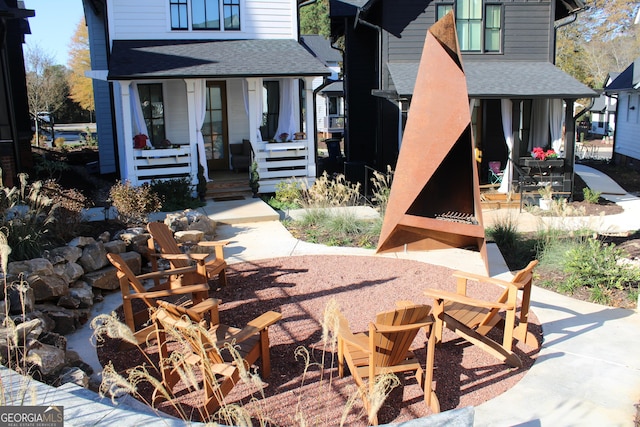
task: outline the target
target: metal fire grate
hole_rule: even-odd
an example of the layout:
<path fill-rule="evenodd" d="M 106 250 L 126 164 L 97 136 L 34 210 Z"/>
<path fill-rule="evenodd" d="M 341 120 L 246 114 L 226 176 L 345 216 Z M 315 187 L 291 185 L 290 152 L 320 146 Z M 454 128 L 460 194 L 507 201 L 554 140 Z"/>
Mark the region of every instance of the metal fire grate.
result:
<path fill-rule="evenodd" d="M 436 219 L 445 221 L 477 225 L 478 223 L 477 219 L 472 214 L 468 214 L 459 212 L 450 211 L 445 213 L 436 215 Z"/>

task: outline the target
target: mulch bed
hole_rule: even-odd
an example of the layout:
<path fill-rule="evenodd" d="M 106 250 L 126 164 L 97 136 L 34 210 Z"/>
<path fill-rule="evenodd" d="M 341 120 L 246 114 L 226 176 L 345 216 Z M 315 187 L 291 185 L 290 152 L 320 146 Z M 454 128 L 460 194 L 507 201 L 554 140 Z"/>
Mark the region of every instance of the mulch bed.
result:
<path fill-rule="evenodd" d="M 211 294 L 223 301 L 220 310 L 221 322 L 240 327 L 267 310 L 282 312 L 283 319 L 270 328 L 272 375 L 266 381 L 263 398 L 250 402 L 251 395 L 259 396 L 251 386 L 238 384 L 228 396 L 228 401 L 241 404 L 254 414 L 262 410 L 273 425 L 293 425 L 297 407 L 311 425 L 339 425 L 348 398 L 354 393 L 355 383 L 351 377 L 337 378 L 337 363 L 329 350 L 323 354 L 321 322 L 324 308 L 331 299 L 335 299 L 350 323 L 353 331 L 365 331 L 377 312 L 392 309 L 396 300 L 404 300 L 432 304 L 421 292 L 427 287 L 455 290 L 455 283 L 448 268 L 413 261 L 361 256 L 300 256 L 248 262 L 231 265 L 228 270 L 228 286 Z M 535 361 L 538 351 L 519 344 L 515 350 L 524 363 L 524 368 L 511 368 L 445 330 L 444 342 L 436 348 L 434 381 L 442 411 L 482 403 L 510 389 L 521 379 Z M 429 415 L 430 411 L 424 403 L 422 393 L 414 378 L 401 378 L 402 385 L 392 392 L 379 413 L 379 423 L 400 422 Z M 121 351 L 116 340 L 110 340 L 98 349 L 98 356 L 103 365 L 110 360 L 120 372 L 144 362 L 137 349 Z M 346 420 L 345 425 L 367 425 L 361 400 L 357 399 Z M 324 372 L 317 366 L 312 366 L 304 376 L 304 361 L 295 359 L 294 352 L 300 345 L 306 347 L 311 353 L 312 361 L 324 366 Z M 415 351 L 424 365 L 426 335 L 421 331 L 414 343 Z M 499 289 L 475 289 L 470 294 L 485 298 L 496 298 Z M 531 330 L 542 343 L 542 331 L 535 314 L 530 314 Z M 189 414 L 195 398 L 189 395 L 182 397 L 183 406 Z M 164 405 L 160 409 L 172 414 L 171 407 Z M 153 355 L 157 349 L 152 345 L 146 351 Z M 148 394 L 152 391 L 142 387 L 142 393 Z"/>

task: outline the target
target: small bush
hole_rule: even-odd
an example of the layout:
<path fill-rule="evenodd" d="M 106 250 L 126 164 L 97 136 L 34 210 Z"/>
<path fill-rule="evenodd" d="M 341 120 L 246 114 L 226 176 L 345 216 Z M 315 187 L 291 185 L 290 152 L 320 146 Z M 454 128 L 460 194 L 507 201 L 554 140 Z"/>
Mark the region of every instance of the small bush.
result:
<path fill-rule="evenodd" d="M 589 203 L 596 204 L 597 204 L 601 195 L 601 192 L 591 190 L 589 187 L 585 187 L 584 189 L 583 187 L 583 192 L 584 200 Z"/>
<path fill-rule="evenodd" d="M 63 148 L 64 145 L 66 141 L 64 137 L 57 137 L 53 142 L 54 147 L 59 148 Z"/>
<path fill-rule="evenodd" d="M 158 211 L 162 209 L 162 203 L 158 194 L 152 189 L 150 184 L 146 183 L 135 188 L 129 181 L 124 182 L 118 181 L 111 189 L 109 194 L 112 201 L 113 205 L 117 210 L 121 220 L 127 224 L 136 225 L 141 225 L 147 222 L 147 218 L 150 213 Z"/>
<path fill-rule="evenodd" d="M 70 170 L 70 167 L 68 163 L 60 161 L 47 159 L 42 156 L 33 155 L 34 163 L 34 171 L 37 178 L 42 179 L 59 179 L 62 175 L 63 172 Z"/>
<path fill-rule="evenodd" d="M 48 242 L 47 235 L 50 226 L 55 220 L 55 212 L 57 205 L 42 191 L 43 181 L 37 181 L 30 185 L 27 184 L 28 175 L 24 174 L 19 174 L 20 187 L 0 187 L 0 219 L 2 231 L 7 237 L 7 242 L 11 250 L 10 261 L 16 261 L 40 257 L 43 249 Z"/>
<path fill-rule="evenodd" d="M 55 221 L 51 225 L 50 229 L 51 233 L 50 239 L 62 244 L 73 238 L 83 220 L 82 209 L 89 207 L 92 203 L 81 192 L 76 189 L 66 189 L 53 180 L 49 180 L 44 183 L 42 189 L 43 193 L 52 200 L 57 207 L 54 212 Z"/>
<path fill-rule="evenodd" d="M 321 208 L 334 207 L 355 206 L 360 199 L 360 183 L 352 184 L 346 180 L 344 174 L 339 174 L 332 178 L 325 171 L 321 176 L 317 178 L 313 185 L 305 191 L 302 192 L 302 205 L 306 208 Z"/>
<path fill-rule="evenodd" d="M 198 199 L 191 197 L 192 191 L 192 186 L 189 178 L 185 177 L 168 180 L 152 180 L 150 185 L 153 192 L 157 193 L 160 198 L 162 205 L 162 211 L 169 212 L 200 207 L 205 204 Z"/>
<path fill-rule="evenodd" d="M 297 209 L 301 207 L 300 202 L 302 194 L 302 187 L 299 181 L 293 179 L 284 181 L 280 181 L 276 186 L 275 196 L 270 198 L 268 202 L 274 209 L 286 210 L 287 209 Z"/>
<path fill-rule="evenodd" d="M 389 199 L 392 181 L 394 173 L 389 165 L 387 169 L 386 173 L 382 173 L 378 171 L 374 171 L 371 179 L 373 186 L 373 196 L 372 200 L 376 205 L 381 217 L 384 217 Z"/>

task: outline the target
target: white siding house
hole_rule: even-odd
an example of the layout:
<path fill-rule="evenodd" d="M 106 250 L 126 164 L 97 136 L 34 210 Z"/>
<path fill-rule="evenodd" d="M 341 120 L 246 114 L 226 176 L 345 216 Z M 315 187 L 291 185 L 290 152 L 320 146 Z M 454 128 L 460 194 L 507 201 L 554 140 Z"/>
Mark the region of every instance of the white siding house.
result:
<path fill-rule="evenodd" d="M 617 97 L 616 124 L 614 136 L 613 159 L 618 164 L 637 164 L 640 160 L 640 57 L 631 64 L 614 80 L 605 88 L 605 93 Z"/>
<path fill-rule="evenodd" d="M 204 180 L 215 179 L 215 172 L 232 170 L 230 145 L 249 140 L 259 168 L 261 192 L 272 192 L 279 181 L 292 177 L 314 179 L 316 175 L 315 158 L 316 136 L 311 132 L 294 141 L 294 134 L 314 128 L 313 82 L 331 74 L 326 66 L 298 43 L 297 0 L 291 0 L 107 0 L 83 0 L 89 31 L 94 83 L 96 103 L 101 173 L 119 172 L 121 178 L 137 185 L 151 180 L 189 176 L 194 185 L 198 183 L 199 164 Z M 146 135 L 146 140 L 135 136 Z"/>

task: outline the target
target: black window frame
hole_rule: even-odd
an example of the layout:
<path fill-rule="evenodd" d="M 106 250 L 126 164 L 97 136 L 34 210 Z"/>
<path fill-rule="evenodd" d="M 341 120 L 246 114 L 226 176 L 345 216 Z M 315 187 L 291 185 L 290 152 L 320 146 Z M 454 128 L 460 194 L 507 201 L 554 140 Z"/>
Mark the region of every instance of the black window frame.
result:
<path fill-rule="evenodd" d="M 435 15 L 436 21 L 442 18 L 449 10 L 453 9 L 455 17 L 459 40 L 460 49 L 462 53 L 469 54 L 502 54 L 504 46 L 504 4 L 499 2 L 491 2 L 485 3 L 481 0 L 481 18 L 475 21 L 480 21 L 479 41 L 480 49 L 476 50 L 465 48 L 467 43 L 460 38 L 460 26 L 470 21 L 459 17 L 458 10 L 459 0 L 449 2 L 444 2 L 436 4 L 436 10 Z M 500 26 L 491 28 L 488 25 L 488 9 L 498 7 L 500 15 L 498 25 Z M 489 38 L 487 37 L 488 31 L 497 31 L 499 34 L 498 50 L 488 48 L 488 44 Z M 474 41 L 471 37 L 469 40 Z"/>
<path fill-rule="evenodd" d="M 217 31 L 221 30 L 220 0 L 190 0 L 191 4 L 192 31 L 209 31 L 213 30 Z M 196 15 L 195 17 L 196 10 L 194 7 L 194 3 L 202 4 L 202 8 L 204 12 L 204 16 L 199 18 L 196 24 Z M 215 3 L 215 7 L 211 7 L 211 2 Z M 211 11 L 212 16 L 208 16 L 208 11 Z M 201 24 L 201 19 L 203 23 Z"/>
<path fill-rule="evenodd" d="M 160 146 L 166 138 L 166 123 L 164 115 L 164 100 L 163 87 L 162 83 L 137 83 L 138 91 L 144 120 L 147 127 L 148 136 L 151 142 L 155 146 Z M 153 107 L 156 97 L 162 106 L 160 115 L 154 114 L 155 110 Z M 146 101 L 149 104 L 145 105 Z"/>
<path fill-rule="evenodd" d="M 241 31 L 241 19 L 240 0 L 222 0 L 222 20 L 224 24 L 224 31 Z M 234 16 L 234 11 L 237 18 L 237 25 L 231 25 L 233 22 L 232 17 Z M 231 18 L 228 18 L 228 14 Z"/>
<path fill-rule="evenodd" d="M 170 12 L 171 30 L 188 30 L 189 23 L 188 10 L 188 0 L 170 0 Z M 174 26 L 174 21 L 178 22 L 178 26 Z M 184 23 L 181 22 L 184 18 Z"/>

